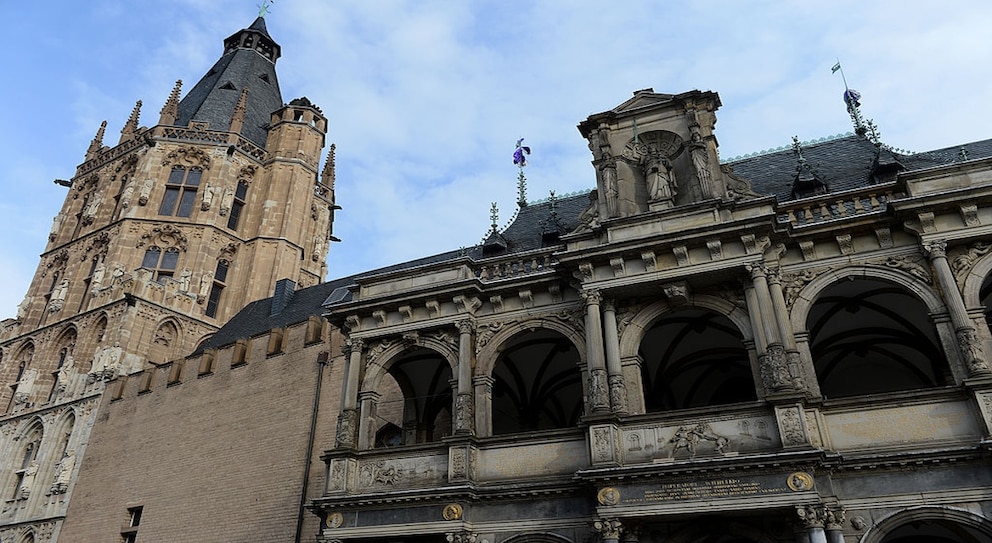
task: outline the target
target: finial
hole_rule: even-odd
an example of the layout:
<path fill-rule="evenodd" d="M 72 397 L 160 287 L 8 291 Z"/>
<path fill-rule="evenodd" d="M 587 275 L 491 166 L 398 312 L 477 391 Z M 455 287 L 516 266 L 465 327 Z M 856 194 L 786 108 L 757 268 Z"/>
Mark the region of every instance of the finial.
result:
<path fill-rule="evenodd" d="M 877 127 L 873 120 L 869 119 L 866 122 L 866 130 L 868 135 L 868 139 L 877 147 L 880 147 L 882 145 L 880 132 Z"/>
<path fill-rule="evenodd" d="M 491 233 L 496 233 L 498 230 L 498 223 L 499 213 L 498 208 L 496 202 L 492 202 L 491 207 L 490 213 L 491 223 Z"/>
<path fill-rule="evenodd" d="M 844 101 L 855 128 L 855 133 L 860 137 L 864 137 L 868 130 L 863 121 L 860 110 L 860 100 L 861 96 L 858 91 L 849 88 L 839 58 L 831 70 L 832 74 L 840 71 L 845 88 L 843 96 Z"/>
<path fill-rule="evenodd" d="M 263 0 L 262 4 L 258 5 L 259 9 L 259 13 L 258 16 L 264 18 L 272 4 L 274 4 L 274 0 Z"/>
<path fill-rule="evenodd" d="M 87 150 L 86 155 L 88 159 L 95 155 L 102 148 L 105 131 L 107 125 L 107 121 L 103 120 L 95 136 Z"/>
<path fill-rule="evenodd" d="M 526 189 L 526 179 L 522 169 L 527 165 L 526 155 L 531 153 L 530 147 L 523 145 L 524 138 L 519 138 L 516 143 L 515 150 L 513 154 L 513 161 L 518 167 L 518 181 L 517 185 L 518 189 L 518 206 L 522 208 L 527 206 Z"/>
<path fill-rule="evenodd" d="M 322 183 L 332 189 L 334 188 L 336 173 L 336 160 L 335 156 L 336 152 L 336 146 L 333 142 L 329 148 L 328 154 L 322 174 Z"/>
<path fill-rule="evenodd" d="M 240 133 L 242 128 L 245 117 L 248 88 L 244 86 L 237 102 L 234 107 L 229 131 L 233 133 Z"/>
<path fill-rule="evenodd" d="M 799 139 L 797 135 L 792 136 L 792 150 L 797 157 L 798 163 L 802 164 L 806 162 L 802 152 L 802 147 Z"/>
<path fill-rule="evenodd" d="M 137 133 L 140 114 L 140 110 L 142 105 L 142 101 L 138 99 L 125 125 L 122 129 L 121 134 L 122 134 L 120 142 L 122 142 L 132 137 Z"/>
<path fill-rule="evenodd" d="M 182 84 L 182 79 L 176 81 L 175 85 L 161 111 L 159 123 L 161 125 L 173 125 L 178 115 L 179 97 Z"/>

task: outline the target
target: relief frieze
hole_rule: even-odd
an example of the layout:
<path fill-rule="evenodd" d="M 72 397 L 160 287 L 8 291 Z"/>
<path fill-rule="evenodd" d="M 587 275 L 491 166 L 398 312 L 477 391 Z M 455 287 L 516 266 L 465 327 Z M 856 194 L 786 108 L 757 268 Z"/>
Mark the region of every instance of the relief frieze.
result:
<path fill-rule="evenodd" d="M 709 421 L 689 421 L 679 425 L 624 429 L 621 436 L 624 464 L 642 462 L 673 462 L 705 457 L 736 456 L 741 453 L 774 449 L 779 443 L 776 421 L 770 415 L 733 420 Z"/>

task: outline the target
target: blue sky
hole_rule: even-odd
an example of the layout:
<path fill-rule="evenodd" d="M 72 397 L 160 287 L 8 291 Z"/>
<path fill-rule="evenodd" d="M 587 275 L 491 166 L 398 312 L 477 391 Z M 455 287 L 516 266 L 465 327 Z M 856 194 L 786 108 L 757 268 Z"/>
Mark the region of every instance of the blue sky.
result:
<path fill-rule="evenodd" d="M 722 158 L 788 145 L 795 134 L 805 141 L 852 130 L 841 98 L 844 83 L 829 70 L 839 57 L 850 85 L 862 93 L 863 113 L 879 125 L 884 142 L 899 148 L 921 151 L 992 137 L 988 99 L 992 94 L 992 41 L 986 37 L 992 21 L 992 3 L 978 1 L 902 2 L 713 0 L 708 2 L 628 1 L 610 6 L 602 2 L 558 0 L 523 2 L 424 0 L 276 0 L 266 26 L 284 53 L 277 66 L 284 101 L 307 95 L 330 119 L 328 143 L 337 143 L 337 214 L 334 230 L 343 241 L 331 247 L 329 279 L 480 242 L 488 227 L 490 203 L 497 202 L 503 224 L 514 214 L 517 172 L 510 159 L 516 138 L 525 137 L 534 150 L 527 172 L 529 199 L 589 189 L 595 182 L 589 151 L 574 126 L 590 114 L 610 109 L 644 87 L 671 94 L 694 89 L 718 91 L 723 101 L 716 130 Z M 0 317 L 12 316 L 34 273 L 52 221 L 67 192 L 51 180 L 71 177 L 101 121 L 108 120 L 106 143 L 113 143 L 137 99 L 144 101 L 142 124 L 153 123 L 177 78 L 188 91 L 221 54 L 223 38 L 250 24 L 257 14 L 256 1 L 41 0 L 6 8 L 7 67 L 0 97 L 5 106 L 0 137 L 0 249 Z"/>

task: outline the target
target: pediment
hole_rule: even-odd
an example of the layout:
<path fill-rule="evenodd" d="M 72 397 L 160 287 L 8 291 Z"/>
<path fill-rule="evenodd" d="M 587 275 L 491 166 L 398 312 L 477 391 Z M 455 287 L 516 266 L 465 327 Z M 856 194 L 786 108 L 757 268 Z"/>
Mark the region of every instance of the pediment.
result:
<path fill-rule="evenodd" d="M 621 114 L 629 112 L 671 104 L 675 95 L 670 94 L 656 93 L 649 89 L 635 92 L 633 97 L 610 110 L 617 114 Z"/>

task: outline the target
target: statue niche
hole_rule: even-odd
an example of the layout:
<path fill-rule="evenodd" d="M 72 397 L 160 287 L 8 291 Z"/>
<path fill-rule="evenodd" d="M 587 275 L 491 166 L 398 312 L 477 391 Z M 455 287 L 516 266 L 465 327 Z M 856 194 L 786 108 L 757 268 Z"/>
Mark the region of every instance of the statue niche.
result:
<path fill-rule="evenodd" d="M 685 167 L 684 140 L 678 135 L 670 131 L 656 130 L 636 136 L 626 144 L 621 155 L 634 182 L 631 196 L 638 209 L 642 211 L 672 208 L 680 202 L 680 195 L 686 193 L 684 182 L 692 179 Z"/>

